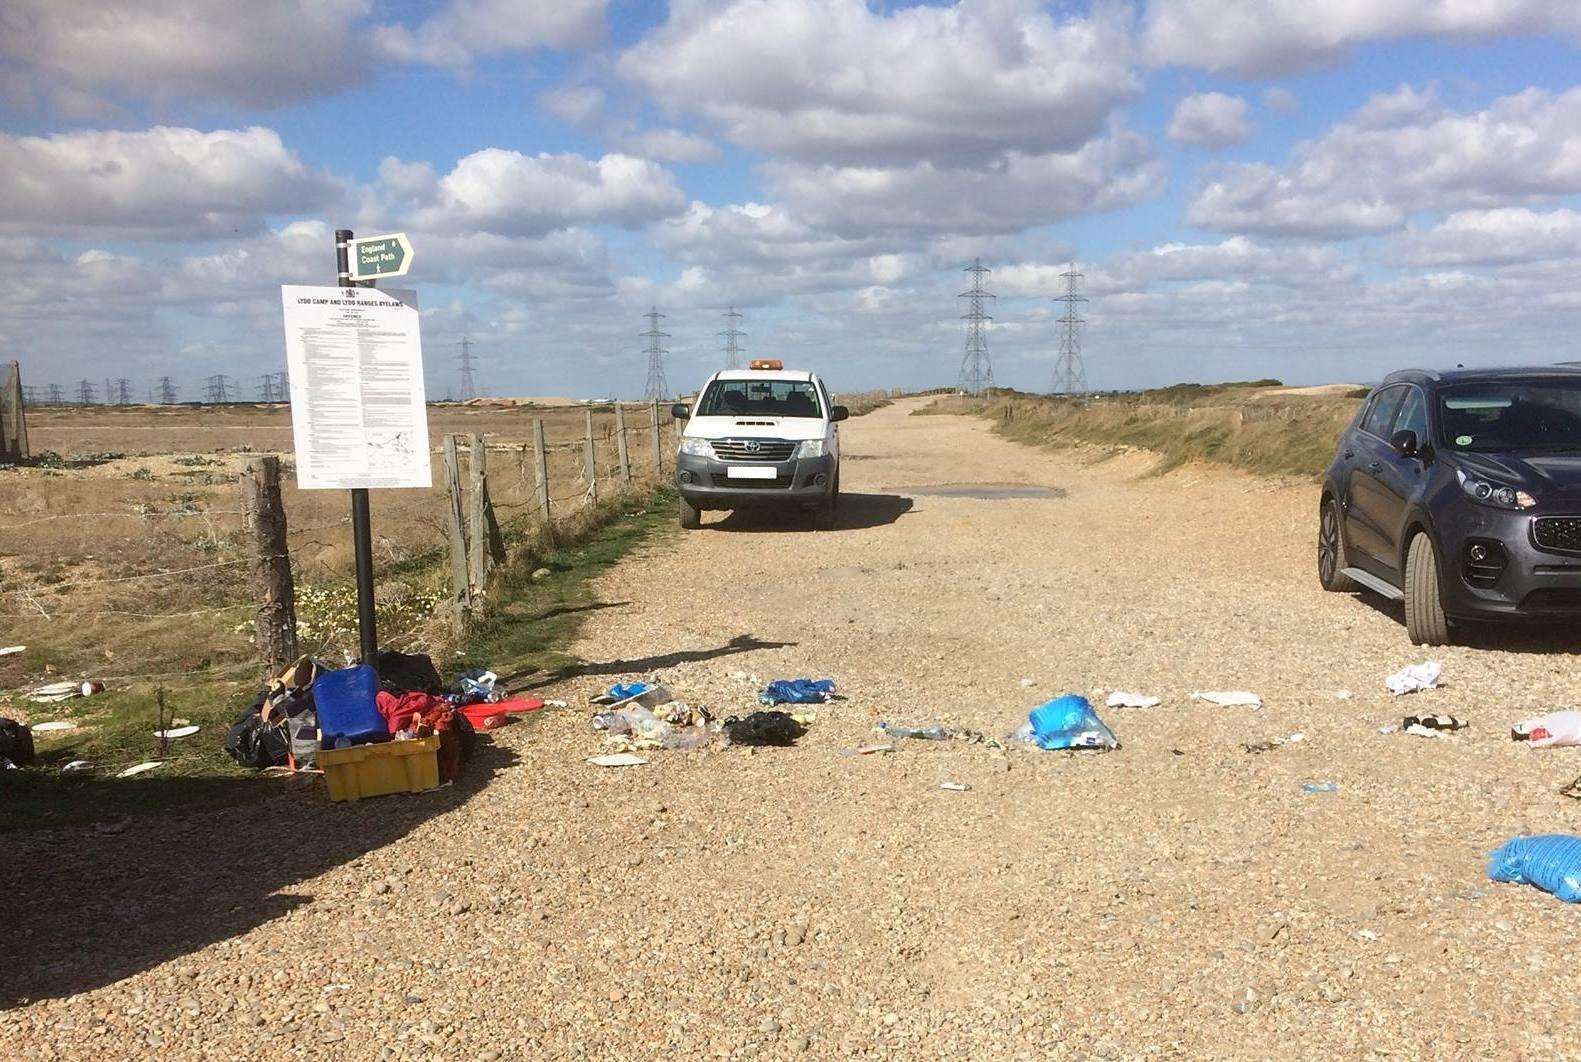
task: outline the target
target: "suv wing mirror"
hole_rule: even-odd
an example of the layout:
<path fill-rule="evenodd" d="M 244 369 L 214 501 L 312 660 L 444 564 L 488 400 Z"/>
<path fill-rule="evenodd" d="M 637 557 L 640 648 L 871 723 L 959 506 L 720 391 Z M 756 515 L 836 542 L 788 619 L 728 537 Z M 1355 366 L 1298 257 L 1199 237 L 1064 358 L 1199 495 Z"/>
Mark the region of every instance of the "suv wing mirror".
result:
<path fill-rule="evenodd" d="M 676 403 L 671 406 L 670 411 L 673 419 L 680 420 L 684 420 L 689 419 L 689 407 L 683 403 Z"/>
<path fill-rule="evenodd" d="M 1400 456 L 1411 457 L 1419 455 L 1419 441 L 1415 431 L 1408 429 L 1402 429 L 1394 433 L 1389 441 L 1391 446 Z"/>
<path fill-rule="evenodd" d="M 848 408 L 842 405 L 834 405 L 831 410 L 830 421 L 835 422 L 843 421 L 849 418 L 849 412 Z"/>

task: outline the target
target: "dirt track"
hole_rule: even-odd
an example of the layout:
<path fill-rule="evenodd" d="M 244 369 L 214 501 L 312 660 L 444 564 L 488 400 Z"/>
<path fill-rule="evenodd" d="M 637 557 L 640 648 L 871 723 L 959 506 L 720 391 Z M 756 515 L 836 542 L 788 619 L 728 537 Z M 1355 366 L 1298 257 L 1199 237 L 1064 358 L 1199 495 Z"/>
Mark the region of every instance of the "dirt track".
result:
<path fill-rule="evenodd" d="M 1574 702 L 1574 659 L 1556 643 L 1507 638 L 1439 652 L 1448 688 L 1393 700 L 1383 676 L 1422 657 L 1390 614 L 1315 586 L 1312 489 L 1197 468 L 1148 480 L 1145 458 L 1052 454 L 1011 445 L 964 418 L 912 417 L 903 402 L 845 426 L 847 507 L 834 533 L 736 517 L 666 541 L 616 568 L 577 648 L 597 673 L 545 695 L 570 698 L 572 708 L 499 733 L 492 779 L 427 797 L 310 810 L 297 822 L 256 823 L 257 809 L 25 847 L 17 864 L 87 885 L 77 919 L 110 918 L 113 940 L 77 928 L 56 945 L 36 926 L 4 995 L 64 995 L 0 1015 L 0 1049 L 120 1057 L 156 1044 L 165 1054 L 480 1057 L 879 1055 L 920 1057 L 1433 1055 L 1560 1056 L 1574 1050 L 1576 910 L 1532 889 L 1486 882 L 1485 854 L 1516 832 L 1577 832 L 1581 808 L 1555 791 L 1581 771 L 1581 750 L 1531 751 L 1504 736 L 1512 720 Z M 833 676 L 850 699 L 827 706 L 796 749 L 655 752 L 645 767 L 602 771 L 581 762 L 598 748 L 581 703 L 601 683 L 656 669 L 683 700 L 745 712 L 752 688 L 729 674 Z M 1121 688 L 1164 697 L 1157 709 L 1103 711 L 1125 745 L 1111 754 L 1001 753 L 965 742 L 903 742 L 892 756 L 841 757 L 879 718 L 952 724 L 1000 736 L 1047 695 Z M 1376 732 L 1414 710 L 1468 716 L 1471 731 L 1438 741 Z M 1066 496 L 985 500 L 927 489 L 958 484 L 1038 484 Z M 1193 689 L 1253 689 L 1267 702 L 1260 712 L 1189 700 Z M 156 857 L 186 863 L 146 897 L 136 867 Z M 257 863 L 259 847 L 278 854 L 265 888 L 232 867 Z M 1254 755 L 1240 745 L 1299 732 L 1306 740 Z M 1328 779 L 1339 792 L 1305 796 L 1301 783 Z"/>

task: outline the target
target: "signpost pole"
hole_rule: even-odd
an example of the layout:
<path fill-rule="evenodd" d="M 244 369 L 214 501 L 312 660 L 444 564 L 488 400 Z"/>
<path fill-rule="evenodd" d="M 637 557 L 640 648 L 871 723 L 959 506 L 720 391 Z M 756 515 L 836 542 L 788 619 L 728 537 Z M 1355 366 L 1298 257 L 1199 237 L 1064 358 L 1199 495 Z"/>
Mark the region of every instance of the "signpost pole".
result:
<path fill-rule="evenodd" d="M 361 658 L 363 664 L 373 665 L 378 652 L 374 598 L 373 554 L 368 489 L 355 487 L 351 492 L 352 527 L 354 540 Z M 340 287 L 357 286 L 351 275 L 348 254 L 348 244 L 353 238 L 352 230 L 337 230 L 335 234 L 338 278 Z"/>

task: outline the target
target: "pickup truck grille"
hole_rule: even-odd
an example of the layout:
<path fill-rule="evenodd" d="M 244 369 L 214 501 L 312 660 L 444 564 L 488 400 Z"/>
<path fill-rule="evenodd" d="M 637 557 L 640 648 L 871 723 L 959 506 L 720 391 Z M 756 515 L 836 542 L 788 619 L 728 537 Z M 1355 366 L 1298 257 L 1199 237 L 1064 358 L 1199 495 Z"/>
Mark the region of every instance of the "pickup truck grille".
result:
<path fill-rule="evenodd" d="M 1535 521 L 1534 536 L 1538 545 L 1544 548 L 1572 552 L 1581 552 L 1581 517 L 1540 517 Z"/>
<path fill-rule="evenodd" d="M 748 439 L 736 438 L 713 440 L 712 446 L 717 457 L 721 460 L 735 462 L 783 462 L 791 459 L 797 444 L 790 441 L 770 439 Z"/>
<path fill-rule="evenodd" d="M 732 478 L 725 474 L 712 474 L 712 486 L 719 488 L 746 489 L 752 490 L 765 489 L 788 489 L 794 484 L 794 476 L 788 474 L 765 480 Z"/>

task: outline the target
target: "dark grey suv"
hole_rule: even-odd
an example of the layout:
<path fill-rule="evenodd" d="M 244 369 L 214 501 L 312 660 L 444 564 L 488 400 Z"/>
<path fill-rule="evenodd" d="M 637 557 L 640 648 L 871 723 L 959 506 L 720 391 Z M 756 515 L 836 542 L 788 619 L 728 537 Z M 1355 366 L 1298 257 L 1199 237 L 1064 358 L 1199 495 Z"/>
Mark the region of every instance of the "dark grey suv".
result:
<path fill-rule="evenodd" d="M 1456 621 L 1581 619 L 1581 368 L 1554 367 L 1533 369 L 1431 371 L 1407 370 L 1391 374 L 1372 393 L 1342 437 L 1322 489 L 1318 552 L 1320 581 L 1326 590 L 1347 591 L 1363 587 L 1404 603 L 1408 635 L 1417 644 L 1446 644 Z"/>

